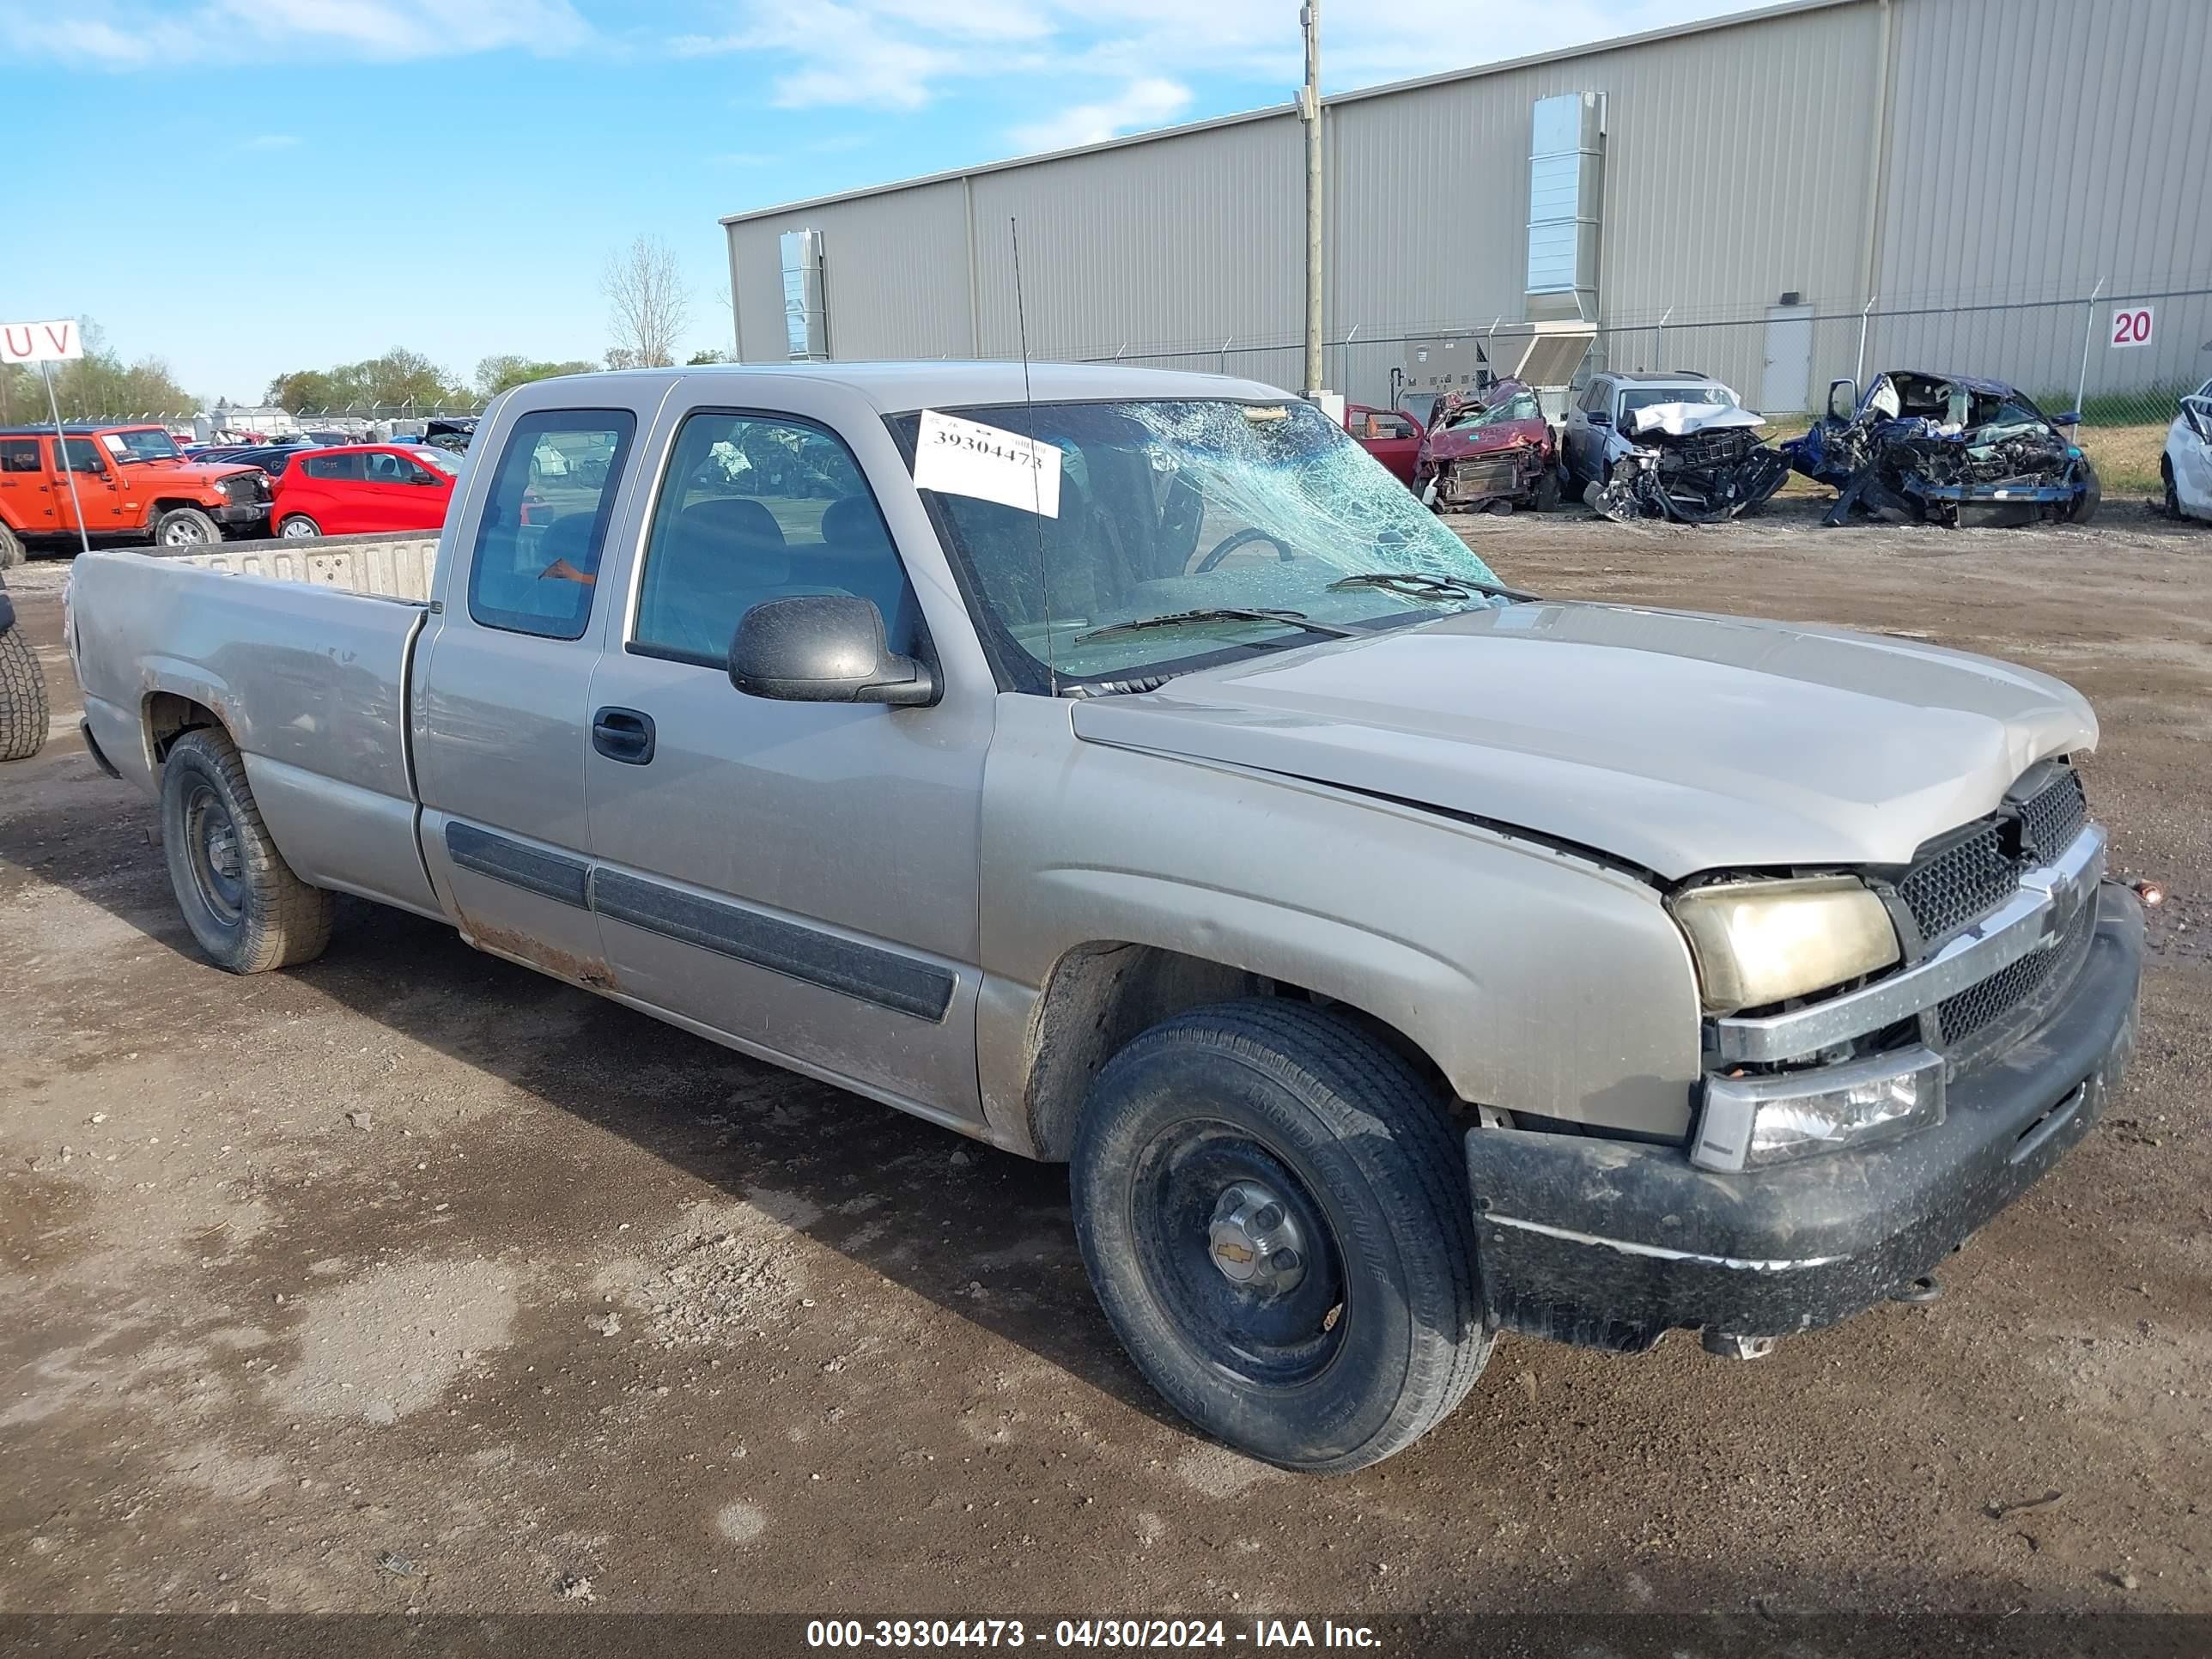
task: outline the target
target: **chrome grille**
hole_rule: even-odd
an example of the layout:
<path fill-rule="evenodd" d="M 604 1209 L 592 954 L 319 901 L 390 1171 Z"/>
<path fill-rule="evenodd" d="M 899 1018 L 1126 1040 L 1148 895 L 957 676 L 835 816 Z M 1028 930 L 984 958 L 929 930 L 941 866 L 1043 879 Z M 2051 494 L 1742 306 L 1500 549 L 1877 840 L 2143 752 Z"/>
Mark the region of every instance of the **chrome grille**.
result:
<path fill-rule="evenodd" d="M 2098 906 L 2094 892 L 2080 905 L 2055 945 L 2023 958 L 1938 1005 L 1936 1014 L 1937 1042 L 1948 1053 L 2007 1018 L 2042 1003 L 2045 993 L 2063 990 L 2080 967 L 2094 930 Z"/>
<path fill-rule="evenodd" d="M 1898 892 L 1911 915 L 1923 940 L 1932 944 L 1988 914 L 2010 896 L 2018 885 L 2019 866 L 2006 852 L 2002 826 L 1991 823 L 1916 863 L 1898 884 Z"/>
<path fill-rule="evenodd" d="M 2075 840 L 2087 820 L 2086 799 L 2079 775 L 2069 768 L 2062 769 L 2057 778 L 2019 809 L 2024 848 L 2033 862 L 2044 863 L 2056 858 Z"/>

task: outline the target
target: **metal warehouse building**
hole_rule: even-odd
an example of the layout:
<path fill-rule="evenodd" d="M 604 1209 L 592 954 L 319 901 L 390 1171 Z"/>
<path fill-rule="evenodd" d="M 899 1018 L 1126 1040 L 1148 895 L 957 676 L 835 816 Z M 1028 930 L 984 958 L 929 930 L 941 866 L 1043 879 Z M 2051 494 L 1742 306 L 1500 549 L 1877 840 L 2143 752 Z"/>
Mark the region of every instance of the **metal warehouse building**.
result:
<path fill-rule="evenodd" d="M 1735 17 L 1331 97 L 1325 103 L 1327 373 L 1333 386 L 1364 403 L 1514 365 L 1535 319 L 1578 317 L 1595 327 L 1592 365 L 1703 369 L 1773 412 L 1818 407 L 1830 376 L 1902 363 L 1996 375 L 2054 397 L 2197 383 L 2212 369 L 2212 0 L 1799 0 Z M 1031 354 L 1224 369 L 1295 387 L 1304 313 L 1303 137 L 1289 105 L 1086 147 L 732 216 L 725 220 L 741 359 L 1013 356 L 1019 344 L 1008 222 L 1018 221 Z M 2115 341 L 2116 306 L 2152 309 L 2152 339 Z"/>

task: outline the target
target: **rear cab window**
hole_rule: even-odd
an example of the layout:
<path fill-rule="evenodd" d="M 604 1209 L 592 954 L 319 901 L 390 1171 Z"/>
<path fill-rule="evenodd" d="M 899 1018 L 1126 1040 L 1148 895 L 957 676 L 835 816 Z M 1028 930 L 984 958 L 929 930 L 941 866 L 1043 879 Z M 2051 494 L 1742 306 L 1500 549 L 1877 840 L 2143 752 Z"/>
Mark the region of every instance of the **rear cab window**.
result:
<path fill-rule="evenodd" d="M 625 459 L 635 433 L 635 416 L 627 410 L 535 410 L 520 416 L 506 436 L 481 512 L 469 572 L 468 603 L 471 619 L 485 627 L 561 640 L 580 639 L 589 623 L 601 554 Z"/>
<path fill-rule="evenodd" d="M 39 451 L 39 441 L 33 438 L 0 439 L 0 473 L 37 473 L 44 471 Z"/>

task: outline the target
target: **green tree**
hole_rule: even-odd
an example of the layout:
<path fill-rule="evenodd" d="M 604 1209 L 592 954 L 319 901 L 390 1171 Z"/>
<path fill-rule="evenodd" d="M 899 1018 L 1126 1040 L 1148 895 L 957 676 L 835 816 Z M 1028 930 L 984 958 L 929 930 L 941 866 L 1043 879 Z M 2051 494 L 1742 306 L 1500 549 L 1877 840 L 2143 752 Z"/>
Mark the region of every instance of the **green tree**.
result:
<path fill-rule="evenodd" d="M 556 376 L 592 372 L 594 364 L 577 360 L 557 362 L 534 360 L 515 354 L 497 354 L 481 359 L 475 370 L 475 390 L 479 397 L 488 399 L 515 386 Z"/>
<path fill-rule="evenodd" d="M 475 402 L 474 394 L 422 354 L 397 346 L 380 356 L 324 370 L 301 370 L 278 375 L 269 385 L 267 398 L 293 413 L 375 404 L 392 406 L 410 405 L 418 410 L 468 406 Z"/>
<path fill-rule="evenodd" d="M 687 366 L 701 366 L 726 363 L 732 361 L 726 351 L 718 348 L 702 348 L 693 354 L 687 361 Z"/>
<path fill-rule="evenodd" d="M 128 363 L 107 344 L 99 325 L 88 319 L 81 323 L 84 356 L 52 366 L 56 398 L 64 419 L 118 418 L 143 416 L 182 416 L 197 409 L 198 401 L 176 381 L 165 360 L 149 356 Z M 39 372 L 16 365 L 0 370 L 0 422 L 37 422 L 48 415 L 46 391 Z"/>

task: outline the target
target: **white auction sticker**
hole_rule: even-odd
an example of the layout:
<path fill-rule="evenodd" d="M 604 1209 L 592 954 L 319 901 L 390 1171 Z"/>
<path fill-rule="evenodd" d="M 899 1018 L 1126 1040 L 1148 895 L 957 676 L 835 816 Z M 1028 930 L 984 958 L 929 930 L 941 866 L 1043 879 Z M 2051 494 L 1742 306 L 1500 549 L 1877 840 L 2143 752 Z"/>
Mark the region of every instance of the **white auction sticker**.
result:
<path fill-rule="evenodd" d="M 994 427 L 931 410 L 921 412 L 914 475 L 915 487 L 986 500 L 1049 518 L 1058 517 L 1061 458 L 1058 447 Z"/>

